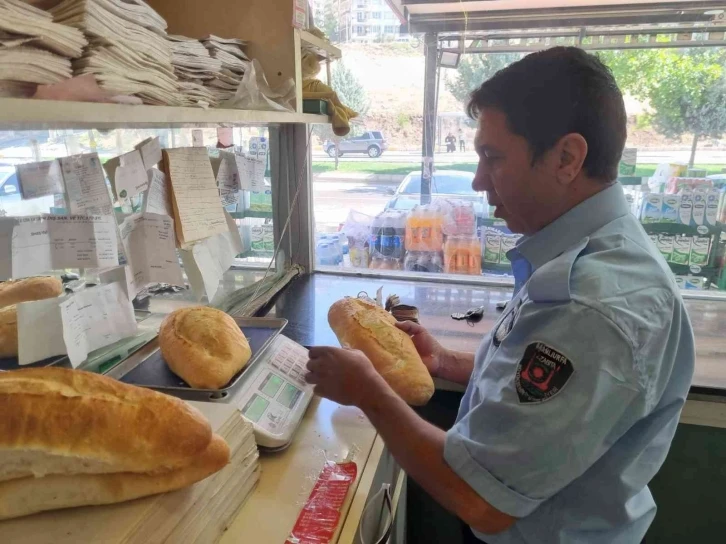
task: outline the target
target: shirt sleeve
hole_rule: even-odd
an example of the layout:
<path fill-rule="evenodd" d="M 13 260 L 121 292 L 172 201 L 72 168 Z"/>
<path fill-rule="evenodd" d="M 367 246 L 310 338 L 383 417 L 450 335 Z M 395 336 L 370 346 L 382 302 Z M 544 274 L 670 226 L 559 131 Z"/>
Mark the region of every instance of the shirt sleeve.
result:
<path fill-rule="evenodd" d="M 478 361 L 471 385 L 470 409 L 447 434 L 444 455 L 449 466 L 489 503 L 499 510 L 515 517 L 525 517 L 591 467 L 633 423 L 642 417 L 644 395 L 635 376 L 632 344 L 616 324 L 596 310 L 582 304 L 572 301 L 558 305 L 524 304 L 510 332 L 497 348 L 491 347 L 484 361 Z"/>

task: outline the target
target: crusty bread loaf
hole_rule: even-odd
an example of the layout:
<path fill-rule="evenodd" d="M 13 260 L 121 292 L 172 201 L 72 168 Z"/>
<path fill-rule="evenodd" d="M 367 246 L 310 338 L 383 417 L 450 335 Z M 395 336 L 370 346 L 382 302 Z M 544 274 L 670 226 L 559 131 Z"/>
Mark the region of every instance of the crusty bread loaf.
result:
<path fill-rule="evenodd" d="M 202 389 L 221 389 L 250 361 L 251 351 L 249 343 L 234 319 L 222 311 L 212 308 L 199 306 L 179 309 L 168 315 L 162 323 L 159 332 L 159 343 L 162 354 L 170 369 L 192 387 Z"/>
<path fill-rule="evenodd" d="M 18 340 L 17 317 L 16 306 L 9 306 L 0 309 L 0 358 L 15 357 L 18 355 Z"/>
<path fill-rule="evenodd" d="M 392 388 L 399 395 L 409 404 L 418 406 L 427 403 L 434 391 L 434 384 L 429 372 L 423 363 L 410 337 L 395 326 L 396 321 L 391 314 L 376 305 L 357 298 L 345 298 L 333 304 L 329 310 L 328 321 L 342 346 L 360 350 L 371 360 L 376 369 Z"/>
<path fill-rule="evenodd" d="M 203 452 L 193 458 L 188 466 L 159 474 L 119 473 L 107 474 L 53 475 L 39 478 L 29 477 L 12 480 L 0 483 L 0 520 L 24 516 L 43 511 L 88 505 L 100 505 L 121 502 L 182 488 L 199 481 L 220 470 L 228 464 L 230 456 L 229 446 L 219 435 L 212 435 L 210 443 Z M 128 440 L 133 440 L 137 437 L 129 435 Z"/>
<path fill-rule="evenodd" d="M 0 283 L 0 308 L 23 302 L 41 300 L 58 296 L 63 293 L 63 287 L 62 283 L 58 278 L 47 276 L 41 277 L 34 277 L 16 280 L 10 280 Z"/>
<path fill-rule="evenodd" d="M 75 370 L 49 367 L 0 372 L 0 481 L 34 475 L 60 474 L 136 472 L 163 472 L 189 465 L 193 457 L 202 453 L 208 446 L 212 434 L 210 424 L 200 412 L 181 400 L 153 391 L 125 384 L 103 376 Z"/>

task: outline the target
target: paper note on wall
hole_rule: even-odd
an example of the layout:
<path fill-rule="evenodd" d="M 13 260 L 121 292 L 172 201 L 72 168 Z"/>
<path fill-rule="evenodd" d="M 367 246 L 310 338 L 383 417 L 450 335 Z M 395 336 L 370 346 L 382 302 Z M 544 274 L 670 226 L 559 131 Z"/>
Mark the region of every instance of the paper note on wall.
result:
<path fill-rule="evenodd" d="M 12 266 L 12 277 L 17 278 L 26 277 L 54 270 L 66 268 L 100 268 L 118 265 L 118 238 L 114 216 L 62 216 L 48 215 L 41 217 L 20 218 L 13 229 L 11 246 Z"/>
<path fill-rule="evenodd" d="M 239 199 L 240 181 L 236 166 L 234 154 L 230 153 L 220 152 L 220 162 L 216 179 L 220 194 L 222 205 L 226 206 L 237 203 Z"/>
<path fill-rule="evenodd" d="M 73 214 L 112 215 L 113 211 L 112 203 L 99 158 L 96 153 L 69 156 L 60 159 L 63 178 L 69 202 L 69 210 Z"/>
<path fill-rule="evenodd" d="M 149 182 L 149 186 L 144 201 L 143 211 L 147 213 L 161 214 L 173 217 L 166 176 L 163 171 L 153 168 L 147 171 Z"/>
<path fill-rule="evenodd" d="M 64 341 L 71 364 L 75 368 L 87 359 L 89 353 L 131 336 L 137 332 L 137 326 L 132 305 L 119 282 L 98 286 L 78 292 L 60 303 Z"/>
<path fill-rule="evenodd" d="M 133 301 L 134 298 L 138 292 L 136 289 L 136 283 L 134 280 L 133 273 L 129 265 L 122 265 L 105 269 L 99 272 L 99 279 L 101 284 L 118 283 L 122 288 L 129 299 Z"/>
<path fill-rule="evenodd" d="M 19 363 L 22 366 L 46 359 L 53 356 L 66 354 L 67 350 L 64 342 L 62 321 L 60 309 L 60 303 L 65 299 L 62 297 L 56 297 L 49 299 L 17 304 Z M 38 331 L 43 331 L 40 335 Z"/>
<path fill-rule="evenodd" d="M 140 151 L 145 169 L 148 170 L 154 167 L 162 160 L 161 147 L 160 142 L 158 137 L 154 137 L 152 138 L 147 138 L 135 147 Z"/>
<path fill-rule="evenodd" d="M 130 198 L 146 190 L 148 186 L 148 178 L 141 154 L 137 149 L 133 151 L 110 159 L 104 164 L 104 168 L 110 180 L 114 193 L 118 199 Z"/>
<path fill-rule="evenodd" d="M 163 150 L 165 169 L 170 182 L 176 234 L 181 245 L 203 239 L 226 231 L 227 227 L 210 161 L 205 148 L 176 148 Z"/>
<path fill-rule="evenodd" d="M 183 275 L 177 258 L 173 224 L 173 220 L 169 216 L 146 213 L 134 215 L 126 219 L 120 227 L 121 237 L 124 245 L 131 277 L 131 290 L 128 297 L 132 298 L 144 287 L 150 283 L 168 283 L 174 285 L 184 285 Z"/>
<path fill-rule="evenodd" d="M 189 249 L 181 249 L 180 253 L 186 274 L 193 292 L 199 301 L 206 295 L 209 302 L 213 300 L 218 290 L 220 281 L 233 262 L 236 256 L 245 250 L 237 227 L 234 220 L 225 212 L 228 228 L 227 232 L 219 234 L 196 243 Z"/>
<path fill-rule="evenodd" d="M 266 165 L 265 161 L 246 156 L 238 155 L 234 155 L 239 177 L 240 189 L 255 192 L 265 192 L 264 176 Z"/>
<path fill-rule="evenodd" d="M 16 170 L 20 187 L 20 191 L 23 199 L 31 199 L 49 195 L 62 194 L 64 191 L 60 162 L 56 160 L 51 161 L 35 162 L 16 166 Z"/>

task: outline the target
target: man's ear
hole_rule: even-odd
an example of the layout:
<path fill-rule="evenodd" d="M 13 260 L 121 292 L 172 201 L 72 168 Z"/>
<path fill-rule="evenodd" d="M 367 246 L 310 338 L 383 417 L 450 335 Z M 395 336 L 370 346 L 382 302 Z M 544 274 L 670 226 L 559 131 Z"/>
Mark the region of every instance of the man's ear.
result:
<path fill-rule="evenodd" d="M 559 156 L 559 163 L 557 173 L 557 179 L 560 184 L 565 185 L 569 185 L 577 178 L 581 171 L 588 152 L 588 145 L 583 136 L 577 133 L 571 133 L 562 137 L 557 145 Z"/>

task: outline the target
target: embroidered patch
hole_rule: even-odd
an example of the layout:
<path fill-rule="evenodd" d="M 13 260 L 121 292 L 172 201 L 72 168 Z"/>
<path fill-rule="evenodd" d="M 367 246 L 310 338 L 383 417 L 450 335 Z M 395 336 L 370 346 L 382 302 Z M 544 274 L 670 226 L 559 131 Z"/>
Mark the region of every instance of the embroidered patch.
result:
<path fill-rule="evenodd" d="M 546 401 L 558 394 L 564 387 L 574 372 L 573 364 L 564 355 L 543 343 L 537 342 L 527 346 L 523 358 L 518 364 L 515 379 L 515 384 L 520 403 L 538 403 Z"/>
<path fill-rule="evenodd" d="M 493 344 L 495 347 L 499 347 L 501 343 L 511 331 L 518 315 L 522 304 L 521 298 L 516 305 L 512 305 L 512 309 L 507 313 L 496 328 L 493 335 Z"/>

